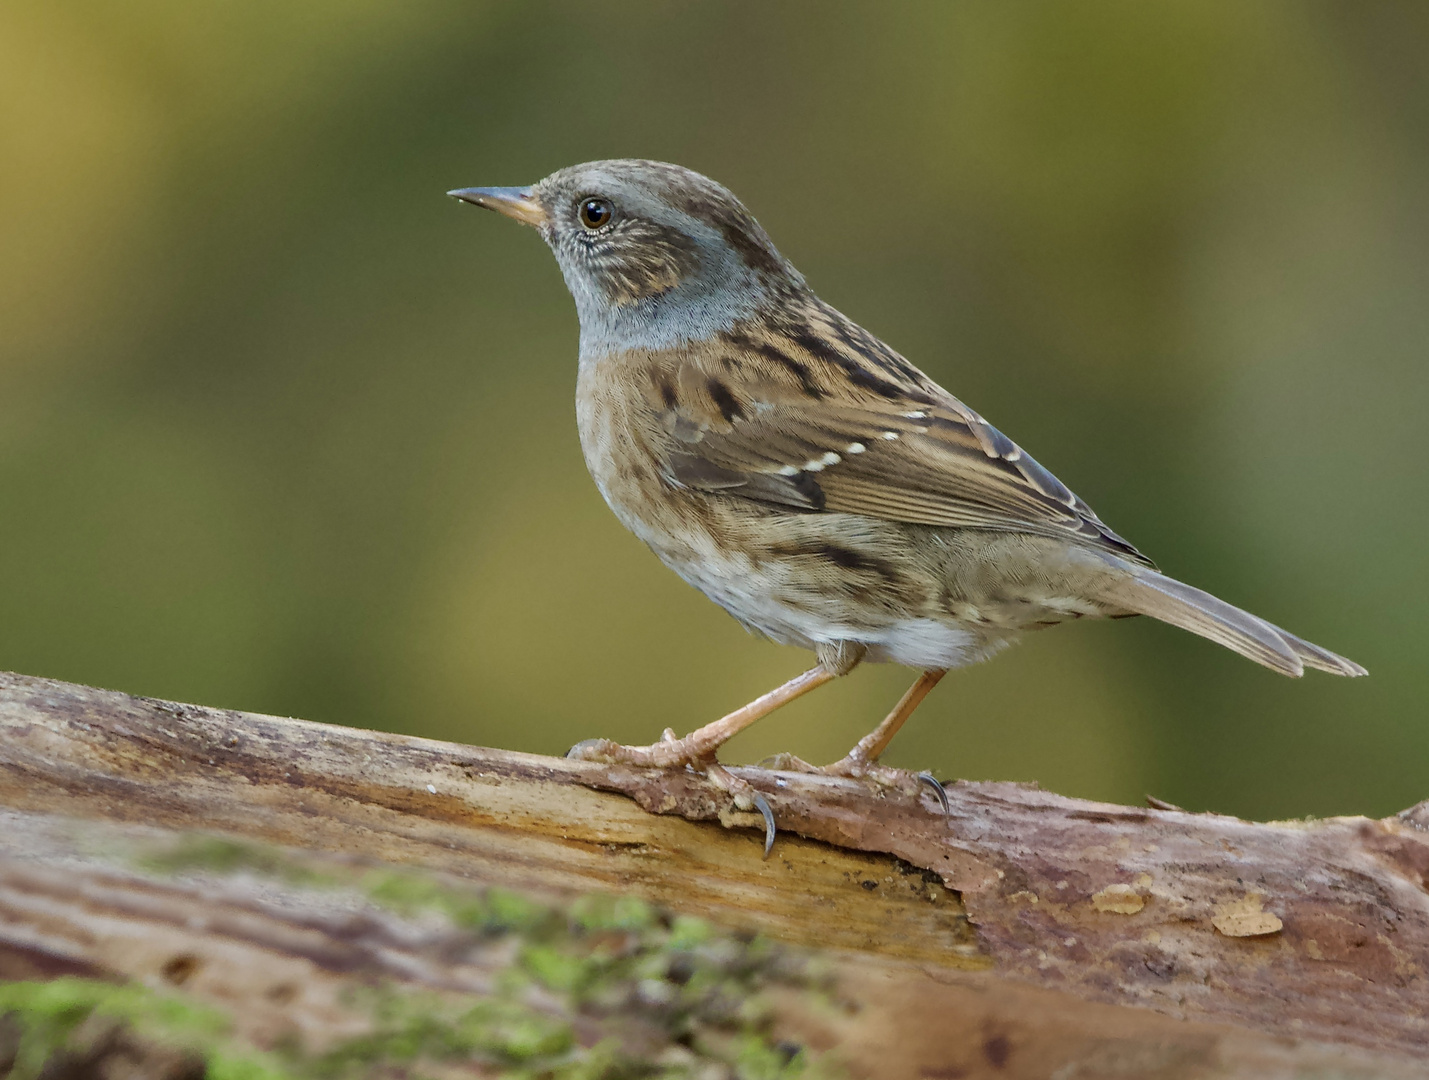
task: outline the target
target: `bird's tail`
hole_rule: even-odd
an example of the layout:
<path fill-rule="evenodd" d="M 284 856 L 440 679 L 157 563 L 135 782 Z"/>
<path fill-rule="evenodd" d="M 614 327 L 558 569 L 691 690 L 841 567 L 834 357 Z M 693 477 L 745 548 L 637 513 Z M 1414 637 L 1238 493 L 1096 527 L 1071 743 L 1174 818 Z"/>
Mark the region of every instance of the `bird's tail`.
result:
<path fill-rule="evenodd" d="M 1125 606 L 1131 612 L 1148 615 L 1216 642 L 1252 660 L 1288 676 L 1300 677 L 1306 667 L 1344 676 L 1361 676 L 1368 673 L 1364 667 L 1296 636 L 1260 618 L 1227 603 L 1203 591 L 1149 569 L 1136 566 L 1129 577 L 1120 577 L 1106 587 L 1105 598 Z"/>

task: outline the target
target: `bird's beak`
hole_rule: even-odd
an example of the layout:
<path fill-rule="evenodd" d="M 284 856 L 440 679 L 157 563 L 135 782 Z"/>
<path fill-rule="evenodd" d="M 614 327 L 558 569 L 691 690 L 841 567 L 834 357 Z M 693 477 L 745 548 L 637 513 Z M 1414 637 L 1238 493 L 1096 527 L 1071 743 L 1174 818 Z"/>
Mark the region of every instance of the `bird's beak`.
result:
<path fill-rule="evenodd" d="M 493 210 L 524 224 L 539 227 L 547 223 L 548 217 L 546 210 L 535 197 L 531 187 L 475 187 L 448 191 L 447 194 L 457 199 Z"/>

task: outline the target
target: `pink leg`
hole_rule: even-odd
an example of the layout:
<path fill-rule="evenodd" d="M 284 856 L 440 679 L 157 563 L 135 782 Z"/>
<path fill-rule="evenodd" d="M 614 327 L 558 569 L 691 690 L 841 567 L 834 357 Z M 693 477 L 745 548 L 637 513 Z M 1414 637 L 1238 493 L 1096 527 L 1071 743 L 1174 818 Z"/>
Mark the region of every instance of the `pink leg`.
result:
<path fill-rule="evenodd" d="M 575 746 L 567 756 L 579 759 L 664 768 L 696 764 L 713 757 L 723 743 L 741 730 L 775 710 L 837 677 L 836 673 L 820 664 L 729 714 L 700 728 L 680 739 L 669 739 L 647 746 L 627 746 L 603 739 L 588 740 Z"/>
<path fill-rule="evenodd" d="M 926 696 L 946 674 L 946 670 L 930 670 L 922 673 L 893 709 L 875 730 L 860 740 L 842 760 L 825 767 L 822 771 L 836 775 L 857 776 L 866 774 L 881 755 L 896 734 Z"/>

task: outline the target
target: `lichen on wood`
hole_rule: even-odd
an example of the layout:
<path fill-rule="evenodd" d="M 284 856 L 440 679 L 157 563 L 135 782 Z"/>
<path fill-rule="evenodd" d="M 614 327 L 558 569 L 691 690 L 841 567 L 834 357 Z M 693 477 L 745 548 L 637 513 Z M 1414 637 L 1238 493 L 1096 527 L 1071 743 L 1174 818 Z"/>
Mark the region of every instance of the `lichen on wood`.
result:
<path fill-rule="evenodd" d="M 555 904 L 424 873 L 307 856 L 214 837 L 145 835 L 108 830 L 109 863 L 69 852 L 68 873 L 10 872 L 0 878 L 0 910 L 10 917 L 39 900 L 51 909 L 48 948 L 58 948 L 56 913 L 82 904 L 90 927 L 107 920 L 117 941 L 90 951 L 91 970 L 48 981 L 12 981 L 0 987 L 0 1013 L 11 1027 L 11 1076 L 24 1080 L 69 1068 L 78 1075 L 104 1075 L 103 1059 L 140 1057 L 151 1073 L 270 1080 L 442 1073 L 578 1080 L 645 1074 L 652 1065 L 665 1077 L 831 1077 L 806 1047 L 779 1037 L 778 995 L 818 992 L 830 974 L 811 953 L 657 909 L 637 898 L 593 895 Z M 151 970 L 132 971 L 136 953 L 149 957 Z"/>

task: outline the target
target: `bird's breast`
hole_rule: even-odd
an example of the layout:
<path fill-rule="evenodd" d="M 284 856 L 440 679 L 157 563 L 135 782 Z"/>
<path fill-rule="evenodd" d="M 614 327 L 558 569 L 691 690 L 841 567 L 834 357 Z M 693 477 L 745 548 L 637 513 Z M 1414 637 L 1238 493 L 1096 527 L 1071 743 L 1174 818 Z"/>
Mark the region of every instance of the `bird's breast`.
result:
<path fill-rule="evenodd" d="M 709 542 L 702 537 L 701 510 L 665 477 L 661 462 L 670 436 L 661 425 L 658 410 L 650 400 L 648 388 L 659 383 L 657 365 L 641 354 L 615 353 L 594 361 L 582 362 L 577 382 L 576 408 L 579 436 L 586 465 L 603 498 L 621 522 L 663 558 L 695 557 Z"/>

